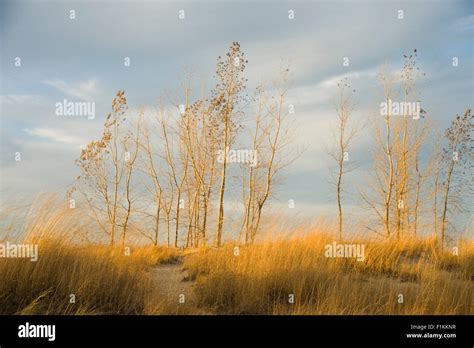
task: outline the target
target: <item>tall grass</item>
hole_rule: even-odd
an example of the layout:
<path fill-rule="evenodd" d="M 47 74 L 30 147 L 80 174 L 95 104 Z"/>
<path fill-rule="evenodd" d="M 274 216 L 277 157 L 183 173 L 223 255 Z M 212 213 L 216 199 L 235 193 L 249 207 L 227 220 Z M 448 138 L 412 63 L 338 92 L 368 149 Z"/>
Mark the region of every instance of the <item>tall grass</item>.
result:
<path fill-rule="evenodd" d="M 2 314 L 106 314 L 110 313 L 129 314 L 140 313 L 143 309 L 145 296 L 148 285 L 144 274 L 146 266 L 126 260 L 124 256 L 118 256 L 117 252 L 107 250 L 101 247 L 85 246 L 78 247 L 68 245 L 58 240 L 51 240 L 43 239 L 38 244 L 40 255 L 36 263 L 26 259 L 8 259 L 0 261 L 0 310 Z M 75 294 L 75 303 L 71 303 L 71 294 Z"/>
<path fill-rule="evenodd" d="M 459 242 L 459 254 L 454 256 L 451 250 L 440 251 L 432 239 L 384 241 L 357 238 L 347 242 L 365 244 L 365 257 L 363 261 L 347 258 L 326 258 L 324 252 L 325 245 L 333 243 L 333 237 L 324 231 L 312 231 L 299 236 L 268 239 L 249 246 L 240 246 L 237 251 L 231 242 L 218 249 L 212 248 L 191 250 L 183 253 L 171 248 L 131 245 L 129 254 L 122 246 L 110 247 L 100 243 L 102 239 L 92 240 L 87 236 L 98 234 L 84 220 L 83 213 L 49 203 L 31 211 L 21 221 L 20 227 L 14 223 L 14 219 L 4 219 L 10 227 L 0 238 L 0 242 L 6 241 L 38 245 L 39 255 L 37 262 L 19 258 L 0 258 L 0 314 L 251 314 L 473 314 L 474 245 L 472 241 Z M 186 305 L 179 304 L 175 293 L 179 289 L 185 289 L 187 296 Z M 187 269 L 191 283 L 181 284 L 180 280 L 182 267 Z M 176 265 L 159 271 L 152 269 L 165 263 Z M 173 280 L 177 282 L 170 289 L 165 282 Z M 71 303 L 71 295 L 75 296 L 75 302 Z"/>
<path fill-rule="evenodd" d="M 38 259 L 35 263 L 26 258 L 0 258 L 0 314 L 143 314 L 153 291 L 153 285 L 148 273 L 150 268 L 160 263 L 176 260 L 176 252 L 167 248 L 155 247 L 131 247 L 130 253 L 120 246 L 111 248 L 95 241 L 85 241 L 88 225 L 82 221 L 83 215 L 67 208 L 56 206 L 54 200 L 31 212 L 21 224 L 22 231 L 10 224 L 15 233 L 8 238 L 4 237 L 3 241 L 8 240 L 12 243 L 38 245 Z"/>
<path fill-rule="evenodd" d="M 473 244 L 463 244 L 457 256 L 436 249 L 432 240 L 411 240 L 395 242 L 360 241 L 366 245 L 365 260 L 361 262 L 345 258 L 325 258 L 324 246 L 334 240 L 330 237 L 319 232 L 302 238 L 261 243 L 241 248 L 237 257 L 233 245 L 228 245 L 219 250 L 210 250 L 187 257 L 185 265 L 197 281 L 195 292 L 198 305 L 212 309 L 215 313 L 232 314 L 469 314 L 473 312 L 472 284 L 474 252 Z M 399 303 L 399 295 L 403 295 L 403 302 Z M 293 295 L 294 303 L 290 302 Z"/>

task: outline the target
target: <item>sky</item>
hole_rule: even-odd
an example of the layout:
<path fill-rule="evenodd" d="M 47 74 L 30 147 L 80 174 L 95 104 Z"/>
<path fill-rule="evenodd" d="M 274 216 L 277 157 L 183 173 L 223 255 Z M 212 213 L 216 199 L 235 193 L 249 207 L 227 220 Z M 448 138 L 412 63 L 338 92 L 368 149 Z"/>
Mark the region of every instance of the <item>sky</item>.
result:
<path fill-rule="evenodd" d="M 289 169 L 275 204 L 285 205 L 290 198 L 296 202 L 293 214 L 316 216 L 333 211 L 336 203 L 334 193 L 328 182 L 332 163 L 326 152 L 335 115 L 333 103 L 337 81 L 347 76 L 356 91 L 354 119 L 360 124 L 378 109 L 380 101 L 377 73 L 384 62 L 394 69 L 402 68 L 403 55 L 417 48 L 419 65 L 426 75 L 418 84 L 423 107 L 438 129 L 445 129 L 454 115 L 473 105 L 473 64 L 474 1 L 133 1 L 18 1 L 0 0 L 1 80 L 0 93 L 1 121 L 0 185 L 2 202 L 14 197 L 31 197 L 38 192 L 64 192 L 78 174 L 74 161 L 83 145 L 100 136 L 104 117 L 117 90 L 124 89 L 132 111 L 143 105 L 148 110 L 152 110 L 157 97 L 178 84 L 184 68 L 190 68 L 201 78 L 211 81 L 217 57 L 224 54 L 233 41 L 238 41 L 249 62 L 246 71 L 250 87 L 272 80 L 282 63 L 290 65 L 292 84 L 287 103 L 294 105 L 295 146 L 305 147 L 305 151 Z M 373 136 L 367 126 L 354 144 L 351 155 L 359 168 L 348 176 L 345 201 L 348 212 L 357 214 L 358 188 L 363 187 L 370 167 Z M 54 105 L 64 99 L 75 101 L 95 101 L 96 118 L 56 116 Z M 124 57 L 130 57 L 130 66 L 124 67 Z M 21 161 L 15 161 L 15 152 L 21 152 Z M 343 66 L 344 57 L 349 58 L 349 66 Z M 289 19 L 289 10 L 294 10 L 294 19 Z M 453 57 L 457 57 L 459 64 L 453 67 Z M 16 58 L 21 58 L 21 66 L 15 66 Z M 75 11 L 75 19 L 70 19 L 71 10 Z M 182 9 L 186 18 L 178 18 Z"/>

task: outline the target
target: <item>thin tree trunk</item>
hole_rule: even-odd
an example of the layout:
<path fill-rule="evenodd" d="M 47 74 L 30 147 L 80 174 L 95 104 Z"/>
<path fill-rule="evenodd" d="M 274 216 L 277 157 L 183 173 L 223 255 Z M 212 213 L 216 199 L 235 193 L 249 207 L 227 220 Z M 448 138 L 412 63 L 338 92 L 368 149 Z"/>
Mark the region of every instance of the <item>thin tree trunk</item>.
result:
<path fill-rule="evenodd" d="M 337 194 L 338 214 L 338 227 L 339 237 L 339 241 L 342 241 L 342 225 L 343 217 L 341 201 L 341 174 L 338 175 L 340 175 L 338 180 L 337 187 Z"/>
<path fill-rule="evenodd" d="M 343 216 L 341 200 L 341 192 L 342 180 L 343 170 L 344 150 L 344 146 L 343 142 L 344 132 L 345 125 L 343 120 L 341 120 L 340 128 L 339 143 L 340 148 L 339 159 L 338 164 L 339 168 L 337 184 L 337 193 L 338 215 L 338 233 L 339 241 L 342 241 L 343 230 Z M 341 110 L 342 114 L 345 110 Z"/>
<path fill-rule="evenodd" d="M 215 243 L 218 248 L 221 244 L 224 213 L 224 209 L 223 205 L 224 201 L 225 183 L 226 179 L 226 167 L 227 163 L 228 145 L 227 141 L 228 133 L 228 129 L 227 122 L 226 120 L 225 141 L 224 158 L 221 175 L 221 184 L 219 192 L 219 198 L 218 219 L 218 223 L 217 227 Z"/>
<path fill-rule="evenodd" d="M 158 198 L 156 215 L 155 219 L 154 236 L 154 245 L 156 246 L 158 245 L 159 229 L 160 218 L 161 204 L 161 193 L 159 198 Z"/>
<path fill-rule="evenodd" d="M 114 128 L 114 164 L 114 171 L 115 169 L 114 178 L 114 197 L 113 202 L 111 228 L 110 241 L 110 245 L 113 246 L 114 244 L 115 233 L 116 221 L 117 203 L 118 197 L 118 165 L 117 142 L 117 138 L 118 134 L 117 130 L 117 126 L 115 123 Z"/>
<path fill-rule="evenodd" d="M 170 245 L 170 211 L 167 215 L 167 246 L 169 249 Z"/>
<path fill-rule="evenodd" d="M 438 238 L 437 227 L 438 229 L 437 222 L 438 217 L 437 214 L 437 208 L 438 202 L 437 204 L 438 190 L 439 174 L 439 170 L 437 167 L 437 172 L 435 177 L 434 186 L 434 196 L 433 209 L 434 229 L 434 233 L 436 241 Z"/>
<path fill-rule="evenodd" d="M 390 227 L 389 223 L 390 215 L 390 206 L 392 194 L 393 180 L 393 163 L 391 150 L 390 137 L 390 127 L 389 114 L 386 117 L 386 133 L 387 131 L 386 140 L 386 153 L 387 159 L 389 166 L 389 179 L 387 185 L 387 190 L 385 202 L 385 216 L 384 221 L 387 238 L 390 238 Z M 388 105 L 388 99 L 387 102 Z"/>
<path fill-rule="evenodd" d="M 180 211 L 180 204 L 181 194 L 181 190 L 178 190 L 177 202 L 176 207 L 176 217 L 175 230 L 174 247 L 177 248 L 178 246 L 178 239 L 179 229 Z"/>
<path fill-rule="evenodd" d="M 413 233 L 415 239 L 417 236 L 417 227 L 418 217 L 419 199 L 421 187 L 421 178 L 417 168 L 417 175 L 418 175 L 416 192 L 415 197 L 414 216 L 414 222 L 413 229 L 414 227 Z M 418 163 L 417 166 L 418 168 Z"/>
<path fill-rule="evenodd" d="M 446 215 L 447 214 L 448 198 L 450 189 L 451 179 L 455 161 L 451 159 L 451 163 L 448 172 L 444 197 L 444 201 L 442 213 L 441 228 L 441 232 L 440 236 L 441 242 L 441 248 L 444 248 L 445 233 Z"/>

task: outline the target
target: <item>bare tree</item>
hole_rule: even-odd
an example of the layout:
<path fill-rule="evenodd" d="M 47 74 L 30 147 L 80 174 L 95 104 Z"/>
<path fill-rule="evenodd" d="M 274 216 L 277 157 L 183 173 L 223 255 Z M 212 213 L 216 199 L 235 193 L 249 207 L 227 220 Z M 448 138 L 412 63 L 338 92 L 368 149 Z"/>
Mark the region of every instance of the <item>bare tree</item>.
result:
<path fill-rule="evenodd" d="M 238 105 L 242 99 L 241 93 L 245 88 L 245 79 L 241 77 L 247 62 L 244 58 L 244 53 L 240 51 L 240 43 L 234 42 L 231 46 L 229 51 L 224 58 L 219 57 L 216 70 L 217 84 L 212 94 L 212 116 L 211 127 L 215 127 L 215 130 L 222 135 L 219 140 L 224 160 L 221 166 L 217 226 L 215 240 L 217 246 L 221 246 L 224 217 L 224 195 L 226 186 L 227 162 L 228 153 L 240 127 L 239 126 L 238 119 L 241 114 Z"/>
<path fill-rule="evenodd" d="M 113 165 L 113 196 L 111 217 L 111 221 L 110 244 L 113 246 L 114 242 L 117 213 L 119 186 L 123 173 L 124 165 L 120 163 L 118 145 L 119 129 L 120 123 L 124 118 L 121 120 L 128 108 L 124 93 L 119 91 L 112 104 L 113 111 L 111 121 L 107 126 L 112 128 L 112 141 L 109 148 L 111 154 Z"/>
<path fill-rule="evenodd" d="M 130 141 L 134 134 L 127 134 L 122 141 L 123 145 L 125 160 L 125 164 L 126 176 L 124 186 L 125 184 L 125 190 L 126 210 L 124 220 L 122 226 L 122 245 L 124 245 L 126 237 L 127 229 L 132 209 L 131 186 L 132 175 L 134 170 L 134 166 L 138 155 L 140 144 L 139 146 L 140 128 L 141 124 L 143 121 L 143 117 L 144 111 L 142 107 L 139 112 L 139 116 L 137 121 L 135 131 L 135 136 L 133 139 L 133 149 L 130 153 Z"/>
<path fill-rule="evenodd" d="M 372 197 L 364 193 L 362 197 L 375 212 L 385 227 L 385 234 L 388 239 L 394 234 L 397 239 L 401 238 L 404 233 L 409 233 L 412 228 L 414 236 L 418 227 L 420 207 L 423 202 L 422 198 L 425 170 L 420 162 L 420 153 L 427 133 L 428 123 L 424 121 L 425 112 L 420 106 L 415 86 L 416 79 L 423 75 L 416 63 L 417 52 L 416 48 L 410 55 L 404 55 L 404 66 L 400 75 L 388 72 L 384 68 L 380 74 L 380 79 L 384 93 L 384 101 L 381 105 L 384 126 L 380 128 L 378 120 L 374 122 L 375 128 L 375 137 L 377 145 L 374 154 L 374 183 L 367 183 L 378 197 Z M 398 84 L 402 89 L 399 93 Z M 396 105 L 392 111 L 392 104 Z"/>
<path fill-rule="evenodd" d="M 275 84 L 274 88 L 276 95 L 272 98 L 265 98 L 263 90 L 259 90 L 257 94 L 258 105 L 255 114 L 255 127 L 251 127 L 250 133 L 252 141 L 253 158 L 256 163 L 252 163 L 248 166 L 247 183 L 247 191 L 244 195 L 245 213 L 244 217 L 245 243 L 254 242 L 260 225 L 263 209 L 268 200 L 272 195 L 279 178 L 279 173 L 296 159 L 299 154 L 288 147 L 292 141 L 290 130 L 291 125 L 288 113 L 285 109 L 285 102 L 288 89 L 288 75 L 289 69 L 284 69 L 281 73 L 281 80 Z"/>
<path fill-rule="evenodd" d="M 189 155 L 189 159 L 194 178 L 194 183 L 192 203 L 192 212 L 194 216 L 194 240 L 189 240 L 190 245 L 198 246 L 200 240 L 205 247 L 206 243 L 206 233 L 208 218 L 209 204 L 212 190 L 216 164 L 216 157 L 217 136 L 210 124 L 209 115 L 209 107 L 202 98 L 188 108 L 185 115 L 182 120 L 183 136 L 183 141 Z M 191 222 L 188 226 L 188 230 L 190 233 Z M 191 189 L 187 195 L 191 196 Z"/>
<path fill-rule="evenodd" d="M 163 138 L 165 147 L 167 165 L 169 169 L 169 175 L 170 179 L 174 185 L 174 188 L 176 192 L 175 215 L 175 226 L 174 247 L 178 247 L 179 226 L 180 220 L 180 214 L 182 203 L 182 193 L 187 174 L 188 164 L 188 154 L 180 147 L 181 143 L 178 143 L 178 147 L 177 154 L 174 154 L 172 149 L 173 141 L 168 135 L 169 131 L 165 119 L 161 120 Z M 177 173 L 181 172 L 181 176 Z M 176 155 L 179 158 L 175 158 Z"/>
<path fill-rule="evenodd" d="M 432 189 L 432 193 L 433 201 L 432 205 L 433 223 L 433 233 L 436 239 L 438 239 L 438 197 L 440 189 L 441 162 L 442 158 L 441 139 L 441 134 L 437 133 L 435 137 L 435 141 L 433 146 L 433 150 L 430 162 L 430 172 L 432 175 L 433 180 Z"/>
<path fill-rule="evenodd" d="M 422 127 L 418 127 L 418 125 L 424 117 L 424 110 L 420 108 L 418 115 L 414 115 L 408 114 L 408 108 L 404 108 L 403 115 L 400 115 L 395 122 L 394 135 L 395 161 L 395 197 L 396 201 L 395 208 L 395 229 L 397 238 L 401 237 L 403 232 L 409 232 L 410 228 L 410 218 L 413 213 L 413 220 L 417 222 L 418 207 L 420 200 L 419 194 L 421 189 L 420 168 L 418 154 L 423 142 L 426 128 Z M 415 84 L 418 77 L 426 74 L 421 72 L 417 64 L 417 50 L 415 49 L 409 54 L 404 56 L 404 64 L 401 74 L 402 93 L 405 105 L 408 103 L 412 104 L 417 98 L 417 93 Z M 411 212 L 411 203 L 417 204 L 416 210 Z M 411 189 L 415 190 L 413 198 L 411 196 Z M 420 134 L 416 133 L 420 130 Z"/>
<path fill-rule="evenodd" d="M 371 195 L 371 193 L 361 192 L 361 196 L 370 208 L 374 210 L 377 216 L 381 221 L 385 230 L 385 237 L 391 238 L 391 209 L 393 196 L 395 175 L 394 158 L 394 147 L 392 117 L 391 110 L 387 109 L 385 115 L 383 115 L 383 126 L 380 127 L 378 114 L 373 123 L 374 127 L 376 144 L 373 163 L 374 167 L 374 178 L 373 183 L 368 183 L 369 188 L 375 196 Z M 387 71 L 384 66 L 379 73 L 379 79 L 382 85 L 384 102 L 388 104 L 390 100 L 394 99 L 395 93 L 395 77 Z"/>
<path fill-rule="evenodd" d="M 412 218 L 413 222 L 413 237 L 417 237 L 421 210 L 425 202 L 426 198 L 424 187 L 427 181 L 429 174 L 433 171 L 430 167 L 430 163 L 423 164 L 420 158 L 420 152 L 421 154 L 431 124 L 425 117 L 423 109 L 419 119 L 414 120 L 415 124 L 413 131 L 413 139 L 412 144 L 409 150 L 411 160 L 410 161 L 410 166 L 415 168 L 407 173 L 410 173 L 409 180 L 410 180 L 409 185 L 412 185 L 414 193 L 413 202 Z M 407 221 L 407 230 L 409 227 L 410 221 Z"/>
<path fill-rule="evenodd" d="M 337 115 L 337 127 L 334 132 L 334 137 L 337 143 L 337 145 L 335 149 L 329 151 L 329 154 L 336 163 L 337 165 L 337 170 L 334 181 L 336 188 L 336 193 L 338 209 L 338 235 L 340 241 L 343 237 L 343 222 L 342 199 L 342 183 L 343 175 L 353 170 L 353 169 L 349 164 L 349 154 L 348 150 L 359 129 L 355 127 L 351 120 L 351 116 L 354 109 L 354 105 L 350 96 L 346 95 L 351 92 L 351 88 L 346 77 L 337 84 L 339 91 L 337 99 L 335 103 L 335 107 Z M 352 92 L 356 92 L 353 88 Z"/>
<path fill-rule="evenodd" d="M 124 162 L 122 157 L 123 153 L 123 149 L 120 145 L 121 134 L 120 126 L 125 119 L 125 115 L 128 109 L 127 102 L 123 91 L 118 91 L 116 96 L 112 104 L 112 113 L 109 113 L 104 124 L 104 130 L 102 137 L 99 141 L 93 141 L 88 144 L 86 149 L 82 150 L 80 157 L 76 162 L 81 170 L 81 175 L 77 177 L 76 186 L 85 199 L 101 229 L 107 233 L 109 237 L 109 244 L 114 246 L 116 229 L 118 225 L 118 210 L 121 205 L 119 201 L 120 197 L 120 186 L 125 168 Z M 105 214 L 109 228 L 106 228 L 101 218 L 101 214 Z"/>
<path fill-rule="evenodd" d="M 152 193 L 156 208 L 154 215 L 153 232 L 153 238 L 152 238 L 154 246 L 158 245 L 159 237 L 160 215 L 162 208 L 162 192 L 163 192 L 161 183 L 159 177 L 159 171 L 158 162 L 156 157 L 154 153 L 156 150 L 152 146 L 148 125 L 145 121 L 142 130 L 142 140 L 141 146 L 144 150 L 146 159 L 144 172 L 150 177 L 152 181 L 153 187 Z"/>
<path fill-rule="evenodd" d="M 446 167 L 444 168 L 445 178 L 443 185 L 443 203 L 441 216 L 440 239 L 441 247 L 445 246 L 444 245 L 448 211 L 453 203 L 452 196 L 453 191 L 459 193 L 466 184 L 468 189 L 472 191 L 471 185 L 473 181 L 471 166 L 473 158 L 472 134 L 474 125 L 471 109 L 467 108 L 463 116 L 457 115 L 452 122 L 450 127 L 445 131 L 445 137 L 448 143 L 443 151 L 443 162 Z"/>

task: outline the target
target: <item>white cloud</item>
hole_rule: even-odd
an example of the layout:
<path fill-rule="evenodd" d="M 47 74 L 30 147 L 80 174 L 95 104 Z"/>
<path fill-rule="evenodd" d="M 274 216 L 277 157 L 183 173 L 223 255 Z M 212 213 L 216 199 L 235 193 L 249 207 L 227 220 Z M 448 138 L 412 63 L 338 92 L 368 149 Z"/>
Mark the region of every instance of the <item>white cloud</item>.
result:
<path fill-rule="evenodd" d="M 51 80 L 44 80 L 43 83 L 47 85 L 51 86 L 55 88 L 64 94 L 68 96 L 79 98 L 85 100 L 92 100 L 94 95 L 96 95 L 98 90 L 97 86 L 98 84 L 96 79 L 92 79 L 82 82 L 81 82 L 76 85 L 72 85 L 62 80 L 56 79 Z"/>
<path fill-rule="evenodd" d="M 15 94 L 9 94 L 7 95 L 0 95 L 0 103 L 2 106 L 18 104 L 27 103 L 34 104 L 41 103 L 43 99 L 43 97 L 38 95 L 33 95 L 25 94 L 21 95 Z"/>
<path fill-rule="evenodd" d="M 473 14 L 457 19 L 453 22 L 453 26 L 454 30 L 460 32 L 472 30 L 474 29 L 474 16 Z"/>
<path fill-rule="evenodd" d="M 66 144 L 70 144 L 75 146 L 81 148 L 86 144 L 87 144 L 87 140 L 73 135 L 62 129 L 44 128 L 36 128 L 30 129 L 26 128 L 22 130 L 30 135 L 50 140 L 56 142 Z"/>
<path fill-rule="evenodd" d="M 18 195 L 29 195 L 27 197 L 34 197 L 31 195 L 41 192 L 64 192 L 77 175 L 77 169 L 74 164 L 75 156 L 71 156 L 71 152 L 63 143 L 59 143 L 47 141 L 23 141 L 17 143 L 17 148 L 21 153 L 21 161 L 15 162 L 13 155 L 2 169 L 1 174 L 2 196 L 8 203 L 10 197 L 18 197 Z M 76 150 L 78 156 L 79 151 Z"/>
<path fill-rule="evenodd" d="M 333 106 L 333 100 L 337 92 L 337 83 L 347 77 L 349 83 L 358 85 L 362 84 L 366 85 L 370 81 L 374 82 L 377 75 L 377 67 L 363 70 L 353 71 L 343 74 L 332 75 L 318 83 L 310 85 L 305 85 L 296 87 L 290 90 L 289 95 L 290 99 L 295 100 L 298 106 L 309 106 L 324 103 L 329 103 Z"/>

